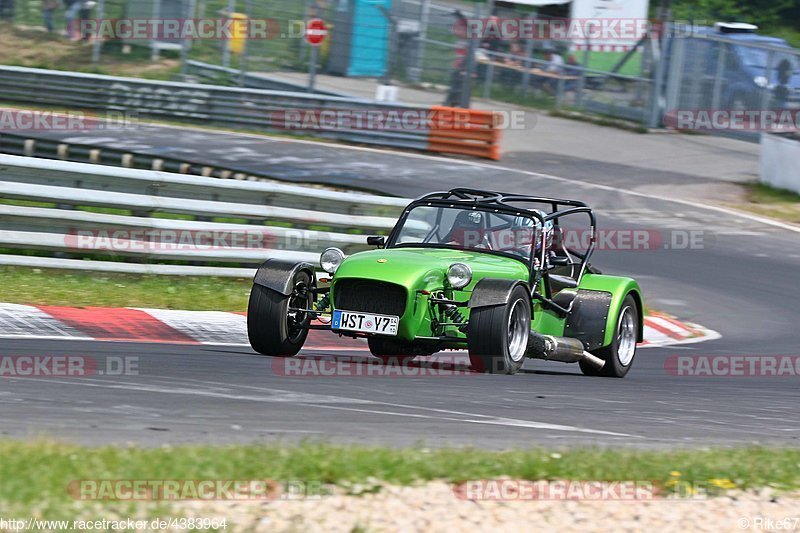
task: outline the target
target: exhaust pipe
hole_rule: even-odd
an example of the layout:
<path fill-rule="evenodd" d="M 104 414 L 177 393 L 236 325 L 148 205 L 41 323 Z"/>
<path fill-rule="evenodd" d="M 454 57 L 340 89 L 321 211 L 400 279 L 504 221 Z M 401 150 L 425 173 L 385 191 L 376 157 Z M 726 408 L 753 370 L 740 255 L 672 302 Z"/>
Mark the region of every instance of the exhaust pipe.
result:
<path fill-rule="evenodd" d="M 605 361 L 585 351 L 583 343 L 579 340 L 574 338 L 561 337 L 557 337 L 546 335 L 541 335 L 535 331 L 531 331 L 528 344 L 527 357 L 569 363 L 576 363 L 582 361 L 586 362 L 599 370 L 603 368 Z"/>

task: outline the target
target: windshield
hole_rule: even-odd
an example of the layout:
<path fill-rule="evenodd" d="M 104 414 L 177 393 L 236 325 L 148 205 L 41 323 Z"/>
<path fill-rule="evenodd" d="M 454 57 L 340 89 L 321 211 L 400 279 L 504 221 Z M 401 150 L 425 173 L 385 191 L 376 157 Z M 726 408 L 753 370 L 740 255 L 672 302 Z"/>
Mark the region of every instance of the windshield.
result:
<path fill-rule="evenodd" d="M 518 216 L 481 210 L 454 207 L 418 206 L 411 210 L 397 234 L 393 246 L 424 246 L 498 252 L 527 260 L 531 257 L 532 243 L 541 241 L 541 223 L 527 216 Z"/>
<path fill-rule="evenodd" d="M 737 50 L 745 66 L 766 69 L 771 64 L 773 69 L 784 60 L 788 61 L 790 66 L 790 71 L 795 71 L 798 67 L 796 60 L 790 53 L 776 53 L 763 49 L 741 46 L 737 46 Z M 770 55 L 773 56 L 770 64 Z"/>

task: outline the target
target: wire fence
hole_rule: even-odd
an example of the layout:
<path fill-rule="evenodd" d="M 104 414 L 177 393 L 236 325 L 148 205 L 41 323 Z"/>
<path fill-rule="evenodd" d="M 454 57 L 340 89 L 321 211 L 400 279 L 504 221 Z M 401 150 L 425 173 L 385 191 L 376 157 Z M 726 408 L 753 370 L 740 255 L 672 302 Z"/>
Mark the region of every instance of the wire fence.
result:
<path fill-rule="evenodd" d="M 214 82 L 232 85 L 246 83 L 248 73 L 278 74 L 288 72 L 309 72 L 311 60 L 316 60 L 315 71 L 353 77 L 369 77 L 410 84 L 432 84 L 450 90 L 446 103 L 467 106 L 472 96 L 547 107 L 572 106 L 582 108 L 599 103 L 605 112 L 620 113 L 635 120 L 643 120 L 649 99 L 648 73 L 644 67 L 631 72 L 629 64 L 645 65 L 637 51 L 623 71 L 603 79 L 603 71 L 592 67 L 591 52 L 570 53 L 572 43 L 531 40 L 471 41 L 458 34 L 457 24 L 468 17 L 479 18 L 484 15 L 480 4 L 459 2 L 441 3 L 428 0 L 398 0 L 374 3 L 378 7 L 359 9 L 353 2 L 326 0 L 100 0 L 78 14 L 80 18 L 108 19 L 139 18 L 229 19 L 241 16 L 251 20 L 270 20 L 268 39 L 246 39 L 240 47 L 225 39 L 195 39 L 167 42 L 154 40 L 147 42 L 124 41 L 128 44 L 152 47 L 154 55 L 168 53 L 181 54 L 184 75 L 192 74 L 189 62 L 201 63 L 238 71 L 236 75 L 220 75 Z M 14 23 L 24 27 L 41 27 L 46 24 L 42 0 L 15 0 Z M 305 22 L 313 18 L 325 19 L 330 33 L 314 55 L 303 36 Z M 554 45 L 562 57 L 572 57 L 572 64 L 558 73 L 541 75 L 547 68 L 543 49 Z M 67 34 L 67 11 L 60 2 L 47 18 L 55 32 Z M 506 11 L 504 17 L 531 17 L 531 10 Z M 95 61 L 99 60 L 104 42 L 95 43 Z"/>
<path fill-rule="evenodd" d="M 375 0 L 368 2 L 337 0 L 99 0 L 86 17 L 107 18 L 162 16 L 175 18 L 226 19 L 239 17 L 270 21 L 268 38 L 248 39 L 238 45 L 227 39 L 190 39 L 167 43 L 129 42 L 151 47 L 158 53 L 181 54 L 184 75 L 193 74 L 192 64 L 214 65 L 215 84 L 246 85 L 249 74 L 271 74 L 277 81 L 282 73 L 310 72 L 312 65 L 316 72 L 352 77 L 376 78 L 383 81 L 426 86 L 432 85 L 448 93 L 443 103 L 468 107 L 472 96 L 543 108 L 566 108 L 623 118 L 651 127 L 660 126 L 662 116 L 688 109 L 759 109 L 800 106 L 800 53 L 776 39 L 747 39 L 716 34 L 711 28 L 662 40 L 658 35 L 645 35 L 639 40 L 606 50 L 588 41 L 533 38 L 469 38 L 458 30 L 464 20 L 486 18 L 483 3 L 454 0 Z M 23 27 L 42 27 L 45 23 L 41 0 L 0 0 L 7 9 L 0 14 Z M 315 17 L 325 20 L 329 35 L 314 52 L 304 38 L 305 22 Z M 541 19 L 533 7 L 500 10 L 499 15 L 508 20 Z M 53 30 L 65 32 L 66 22 L 62 3 L 52 13 Z M 102 42 L 96 44 L 95 60 L 100 55 Z"/>
<path fill-rule="evenodd" d="M 681 129 L 695 129 L 718 132 L 751 140 L 758 140 L 760 130 L 773 128 L 796 129 L 800 124 L 800 50 L 794 49 L 777 39 L 760 38 L 744 40 L 740 37 L 698 33 L 686 38 L 673 40 L 670 56 L 670 68 L 665 94 L 666 103 L 665 118 L 667 125 Z M 789 111 L 787 124 L 780 124 L 782 111 Z"/>

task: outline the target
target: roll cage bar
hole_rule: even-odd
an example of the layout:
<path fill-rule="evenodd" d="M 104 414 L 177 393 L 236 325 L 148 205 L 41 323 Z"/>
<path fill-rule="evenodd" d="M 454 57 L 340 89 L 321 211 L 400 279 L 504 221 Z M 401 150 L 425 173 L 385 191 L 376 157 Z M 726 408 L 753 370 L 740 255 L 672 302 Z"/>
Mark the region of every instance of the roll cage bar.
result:
<path fill-rule="evenodd" d="M 589 216 L 590 230 L 589 242 L 585 253 L 567 250 L 563 243 L 561 245 L 566 252 L 577 257 L 580 261 L 573 265 L 580 265 L 576 282 L 579 284 L 587 268 L 589 260 L 595 248 L 597 229 L 596 218 L 590 207 L 580 201 L 502 193 L 464 188 L 455 188 L 449 191 L 430 193 L 411 202 L 404 210 L 397 223 L 388 236 L 386 247 L 390 248 L 394 246 L 400 230 L 403 226 L 411 210 L 420 206 L 451 208 L 478 209 L 515 216 L 525 216 L 538 221 L 544 228 L 545 222 L 552 221 L 555 229 L 559 230 L 559 219 L 565 216 L 581 213 L 585 213 Z M 533 297 L 551 306 L 561 307 L 551 301 L 550 274 L 542 268 L 534 268 L 536 252 L 536 247 L 532 245 L 530 258 L 525 262 L 529 272 L 529 283 L 533 292 Z M 550 212 L 543 217 L 534 207 L 522 207 L 516 204 L 530 204 L 549 207 Z M 539 265 L 547 265 L 546 258 L 545 235 L 543 231 Z M 538 294 L 539 282 L 544 279 L 545 295 Z M 521 260 L 518 256 L 501 254 Z M 485 253 L 499 253 L 489 251 Z"/>

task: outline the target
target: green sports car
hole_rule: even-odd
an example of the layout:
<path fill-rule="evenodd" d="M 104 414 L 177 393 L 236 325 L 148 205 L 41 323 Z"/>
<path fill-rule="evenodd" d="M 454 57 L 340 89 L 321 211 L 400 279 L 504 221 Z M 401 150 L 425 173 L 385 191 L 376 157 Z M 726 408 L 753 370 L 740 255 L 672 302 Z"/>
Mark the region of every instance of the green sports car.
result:
<path fill-rule="evenodd" d="M 280 357 L 294 356 L 301 350 L 310 329 L 324 329 L 347 337 L 366 338 L 373 355 L 383 359 L 407 360 L 449 349 L 467 349 L 473 370 L 481 372 L 515 374 L 527 358 L 576 363 L 587 375 L 621 377 L 628 373 L 643 335 L 643 303 L 639 286 L 632 278 L 603 275 L 589 264 L 596 238 L 596 219 L 591 209 L 583 202 L 455 188 L 447 192 L 431 193 L 407 205 L 388 237 L 369 237 L 366 242 L 377 249 L 346 256 L 337 248 L 329 248 L 321 254 L 322 278 L 313 264 L 268 260 L 257 270 L 249 303 L 247 321 L 250 344 L 258 353 Z"/>

